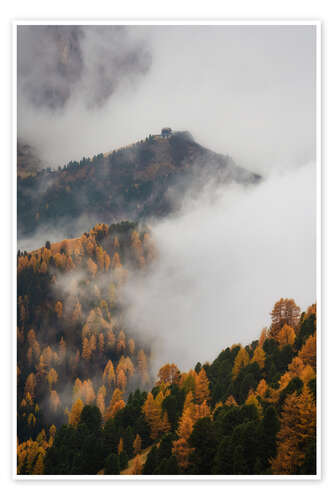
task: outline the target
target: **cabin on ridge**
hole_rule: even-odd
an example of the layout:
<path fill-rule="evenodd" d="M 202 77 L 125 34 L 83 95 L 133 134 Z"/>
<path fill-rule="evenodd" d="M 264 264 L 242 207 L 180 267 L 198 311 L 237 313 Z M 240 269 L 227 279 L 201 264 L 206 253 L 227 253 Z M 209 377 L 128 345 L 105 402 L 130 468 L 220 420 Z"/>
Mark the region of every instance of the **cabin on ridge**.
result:
<path fill-rule="evenodd" d="M 172 129 L 169 127 L 163 127 L 161 131 L 161 135 L 163 138 L 167 138 L 171 136 L 172 134 Z"/>

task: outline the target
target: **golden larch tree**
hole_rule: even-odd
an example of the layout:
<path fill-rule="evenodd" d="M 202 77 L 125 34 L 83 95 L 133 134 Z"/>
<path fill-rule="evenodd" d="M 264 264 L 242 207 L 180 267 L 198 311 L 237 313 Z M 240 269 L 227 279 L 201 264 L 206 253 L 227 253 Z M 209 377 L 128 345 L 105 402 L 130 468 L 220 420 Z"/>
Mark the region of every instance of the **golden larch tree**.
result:
<path fill-rule="evenodd" d="M 311 335 L 306 341 L 299 353 L 299 357 L 303 362 L 305 364 L 309 364 L 315 371 L 316 367 L 316 337 L 315 335 Z"/>
<path fill-rule="evenodd" d="M 139 434 L 137 434 L 134 440 L 133 445 L 134 454 L 136 455 L 140 453 L 141 451 L 142 446 L 142 442 L 141 438 Z"/>
<path fill-rule="evenodd" d="M 251 363 L 257 362 L 258 366 L 259 364 L 260 369 L 263 369 L 265 365 L 266 354 L 262 347 L 261 347 L 258 345 L 255 350 L 253 356 L 251 360 Z"/>
<path fill-rule="evenodd" d="M 246 349 L 241 346 L 235 358 L 232 370 L 232 375 L 233 379 L 235 379 L 239 373 L 242 368 L 246 367 L 249 363 L 250 360 L 249 355 Z"/>
<path fill-rule="evenodd" d="M 278 446 L 277 451 L 277 455 L 271 462 L 272 470 L 273 474 L 293 474 L 297 473 L 297 469 L 303 464 L 305 456 L 305 446 L 308 441 L 315 438 L 316 428 L 316 410 L 315 403 L 308 387 L 304 385 L 302 392 L 298 397 L 295 392 L 287 396 L 283 407 L 281 421 L 281 428 L 277 435 L 277 440 Z"/>
<path fill-rule="evenodd" d="M 82 410 L 83 410 L 84 405 L 81 399 L 79 397 L 73 404 L 70 412 L 68 416 L 68 424 L 77 427 L 78 424 L 80 420 Z"/>
<path fill-rule="evenodd" d="M 210 398 L 209 381 L 204 368 L 202 368 L 199 373 L 195 378 L 195 398 L 196 402 L 200 404 L 204 401 L 208 401 Z"/>
<path fill-rule="evenodd" d="M 286 345 L 293 345 L 295 341 L 296 336 L 294 328 L 288 325 L 289 324 L 284 324 L 281 330 L 277 333 L 276 338 L 277 341 L 280 347 L 284 347 Z"/>
<path fill-rule="evenodd" d="M 270 329 L 269 333 L 272 338 L 276 338 L 277 335 L 285 324 L 290 326 L 295 329 L 299 321 L 300 317 L 300 309 L 295 303 L 294 299 L 285 299 L 281 298 L 274 306 L 271 315 L 272 320 Z"/>

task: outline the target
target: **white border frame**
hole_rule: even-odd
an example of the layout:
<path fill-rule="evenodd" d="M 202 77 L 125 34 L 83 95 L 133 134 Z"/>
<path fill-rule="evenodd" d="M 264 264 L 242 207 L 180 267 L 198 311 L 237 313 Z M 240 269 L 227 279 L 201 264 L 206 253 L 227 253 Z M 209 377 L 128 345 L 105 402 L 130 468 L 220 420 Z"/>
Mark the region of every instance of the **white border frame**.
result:
<path fill-rule="evenodd" d="M 47 20 L 12 20 L 12 177 L 12 247 L 14 251 L 12 271 L 13 294 L 12 301 L 12 414 L 12 479 L 20 481 L 52 481 L 56 480 L 101 481 L 206 481 L 242 481 L 246 480 L 255 481 L 317 481 L 322 479 L 322 461 L 323 447 L 322 432 L 323 420 L 322 381 L 323 361 L 322 357 L 323 333 L 323 310 L 322 295 L 324 284 L 322 280 L 322 262 L 325 258 L 322 242 L 323 234 L 323 209 L 326 198 L 323 186 L 324 179 L 322 173 L 322 39 L 322 22 L 317 20 L 275 20 L 253 20 L 249 21 L 241 20 L 232 21 L 206 20 L 100 20 L 93 21 L 81 20 Z M 21 475 L 16 474 L 17 458 L 17 376 L 16 372 L 17 358 L 17 335 L 16 331 L 17 319 L 17 274 L 16 266 L 17 244 L 17 27 L 23 25 L 101 25 L 168 26 L 172 25 L 179 26 L 262 26 L 287 25 L 314 26 L 316 30 L 316 200 L 316 284 L 317 306 L 317 358 L 317 447 L 317 475 L 281 475 L 277 476 L 249 475 L 181 475 L 173 476 L 157 475 L 151 476 L 137 475 L 98 475 L 94 476 L 86 475 L 43 475 L 39 476 Z"/>

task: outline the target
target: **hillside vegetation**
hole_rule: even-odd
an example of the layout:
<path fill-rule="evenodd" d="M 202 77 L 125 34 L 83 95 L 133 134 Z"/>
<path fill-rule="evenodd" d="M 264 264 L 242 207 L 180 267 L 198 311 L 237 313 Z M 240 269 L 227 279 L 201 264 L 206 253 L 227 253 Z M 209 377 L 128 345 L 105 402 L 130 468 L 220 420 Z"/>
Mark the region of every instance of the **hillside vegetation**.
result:
<path fill-rule="evenodd" d="M 302 313 L 292 299 L 281 299 L 273 306 L 270 326 L 258 333 L 258 338 L 245 347 L 239 344 L 224 349 L 212 363 L 199 363 L 186 373 L 179 370 L 172 360 L 160 368 L 156 381 L 150 371 L 150 346 L 126 326 L 126 313 L 122 301 L 122 288 L 132 273 L 147 273 L 157 254 L 149 228 L 128 222 L 110 225 L 100 224 L 78 238 L 52 244 L 48 241 L 42 249 L 18 255 L 18 474 L 124 474 L 163 475 L 316 474 L 316 306 L 312 305 Z"/>
<path fill-rule="evenodd" d="M 31 175 L 19 175 L 17 188 L 18 232 L 19 238 L 34 234 L 39 228 L 60 229 L 66 237 L 79 236 L 74 232 L 81 228 L 86 228 L 88 223 L 94 224 L 96 220 L 106 222 L 117 222 L 121 220 L 144 220 L 150 217 L 163 217 L 175 209 L 174 199 L 170 196 L 170 190 L 178 190 L 182 198 L 186 190 L 196 185 L 202 187 L 203 182 L 213 178 L 216 183 L 228 184 L 232 181 L 243 184 L 254 183 L 260 180 L 259 176 L 237 166 L 230 157 L 217 154 L 204 148 L 194 141 L 188 132 L 178 132 L 167 138 L 151 136 L 128 147 L 119 149 L 108 154 L 100 154 L 91 158 L 82 158 L 80 162 L 72 161 L 59 170 L 42 169 Z"/>

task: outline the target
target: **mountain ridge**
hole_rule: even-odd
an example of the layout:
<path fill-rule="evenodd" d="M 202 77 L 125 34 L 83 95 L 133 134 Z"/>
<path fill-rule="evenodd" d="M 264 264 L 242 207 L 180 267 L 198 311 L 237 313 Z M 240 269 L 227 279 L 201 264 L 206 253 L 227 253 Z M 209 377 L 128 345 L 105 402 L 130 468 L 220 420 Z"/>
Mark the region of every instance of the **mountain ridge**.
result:
<path fill-rule="evenodd" d="M 64 237 L 74 237 L 90 224 L 101 222 L 115 222 L 126 219 L 133 220 L 146 220 L 152 217 L 165 217 L 175 210 L 174 200 L 170 199 L 170 190 L 177 189 L 180 199 L 193 186 L 200 190 L 205 182 L 213 180 L 220 184 L 229 184 L 233 182 L 245 185 L 258 183 L 262 177 L 239 166 L 229 156 L 216 153 L 202 146 L 194 140 L 190 133 L 185 131 L 173 133 L 165 138 L 162 134 L 149 135 L 146 139 L 108 153 L 102 153 L 90 158 L 82 158 L 80 162 L 72 161 L 57 170 L 43 169 L 30 176 L 18 176 L 17 188 L 18 192 L 18 238 L 33 235 L 40 228 L 51 224 L 53 228 L 61 228 Z M 75 226 L 77 234 L 72 234 Z M 83 217 L 82 227 L 79 223 Z"/>

